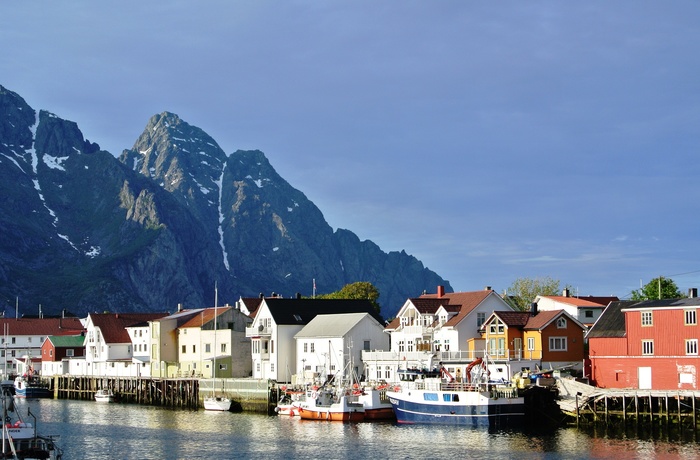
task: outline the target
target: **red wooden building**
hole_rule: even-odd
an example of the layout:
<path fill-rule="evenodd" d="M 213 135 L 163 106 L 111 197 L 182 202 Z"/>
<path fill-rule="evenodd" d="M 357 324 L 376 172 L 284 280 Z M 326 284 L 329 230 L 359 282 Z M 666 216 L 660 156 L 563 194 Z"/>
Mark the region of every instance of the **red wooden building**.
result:
<path fill-rule="evenodd" d="M 699 389 L 697 372 L 700 367 L 700 356 L 698 352 L 698 342 L 700 338 L 700 327 L 697 320 L 700 301 L 692 289 L 690 298 L 657 300 L 639 302 L 631 301 L 612 302 L 587 334 L 591 365 L 589 377 L 594 385 L 604 388 L 669 390 L 695 390 Z"/>

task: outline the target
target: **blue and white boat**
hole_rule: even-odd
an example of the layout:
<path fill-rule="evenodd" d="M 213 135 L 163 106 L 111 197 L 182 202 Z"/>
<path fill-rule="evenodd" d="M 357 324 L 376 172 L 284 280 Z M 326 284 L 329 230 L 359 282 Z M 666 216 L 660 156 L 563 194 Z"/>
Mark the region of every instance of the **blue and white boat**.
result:
<path fill-rule="evenodd" d="M 15 397 L 31 399 L 36 398 L 50 398 L 53 396 L 48 384 L 42 382 L 36 377 L 29 377 L 17 376 L 14 382 Z"/>
<path fill-rule="evenodd" d="M 477 375 L 472 378 L 472 373 L 467 373 L 467 379 L 453 379 L 443 368 L 441 373 L 414 369 L 406 370 L 400 373 L 401 383 L 393 387 L 387 394 L 395 413 L 398 423 L 479 426 L 495 427 L 521 425 L 525 420 L 525 405 L 524 398 L 518 394 L 517 388 L 507 385 L 489 382 L 486 366 L 479 358 L 469 366 L 469 371 L 475 370 Z"/>

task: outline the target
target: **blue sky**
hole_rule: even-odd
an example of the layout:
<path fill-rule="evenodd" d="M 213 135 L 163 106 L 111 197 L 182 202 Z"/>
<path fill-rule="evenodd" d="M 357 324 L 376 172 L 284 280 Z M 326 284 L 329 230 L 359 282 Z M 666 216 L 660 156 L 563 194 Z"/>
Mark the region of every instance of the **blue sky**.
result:
<path fill-rule="evenodd" d="M 85 136 L 116 155 L 132 146 L 150 116 L 166 110 L 207 131 L 228 154 L 238 149 L 262 149 L 278 173 L 320 207 L 332 228 L 347 228 L 387 251 L 404 250 L 449 281 L 455 290 L 506 289 L 516 278 L 549 276 L 571 286 L 581 295 L 626 295 L 658 275 L 671 276 L 682 290 L 700 286 L 699 189 L 700 94 L 700 3 L 693 1 L 500 2 L 496 5 L 462 1 L 417 2 L 365 1 L 340 2 L 194 1 L 146 2 L 129 0 L 117 2 L 43 2 L 3 1 L 0 5 L 2 58 L 0 62 L 0 84 L 20 94 L 34 109 L 46 109 L 78 123 Z"/>

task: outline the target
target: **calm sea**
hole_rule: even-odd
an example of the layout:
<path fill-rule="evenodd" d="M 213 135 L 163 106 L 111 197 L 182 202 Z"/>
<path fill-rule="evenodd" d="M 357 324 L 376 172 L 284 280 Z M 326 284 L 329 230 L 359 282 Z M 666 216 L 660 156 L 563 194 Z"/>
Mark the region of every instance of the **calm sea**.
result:
<path fill-rule="evenodd" d="M 91 459 L 227 459 L 231 458 L 340 459 L 371 459 L 381 460 L 434 458 L 439 459 L 467 458 L 484 459 L 589 458 L 681 458 L 685 459 L 700 458 L 700 444 L 692 440 L 645 439 L 602 433 L 585 433 L 574 428 L 560 429 L 550 433 L 533 434 L 523 431 L 494 431 L 454 427 L 406 426 L 389 423 L 369 423 L 351 424 L 305 421 L 294 418 L 241 413 L 194 412 L 132 405 L 100 404 L 89 401 L 49 400 L 32 400 L 17 403 L 18 410 L 25 415 L 28 407 L 36 416 L 41 434 L 57 434 L 66 460 Z"/>

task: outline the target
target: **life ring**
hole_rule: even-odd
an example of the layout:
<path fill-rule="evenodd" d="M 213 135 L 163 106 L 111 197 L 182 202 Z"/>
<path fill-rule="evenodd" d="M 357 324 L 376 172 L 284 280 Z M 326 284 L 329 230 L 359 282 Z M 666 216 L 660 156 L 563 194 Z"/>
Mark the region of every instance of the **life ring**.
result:
<path fill-rule="evenodd" d="M 400 392 L 401 388 L 400 386 L 394 386 L 393 389 L 394 392 Z"/>
<path fill-rule="evenodd" d="M 311 398 L 314 399 L 316 399 L 318 397 L 318 393 L 317 391 L 313 391 L 311 394 Z"/>
<path fill-rule="evenodd" d="M 384 385 L 380 385 L 375 388 L 378 390 L 382 390 L 388 388 L 389 385 L 387 384 L 382 384 Z"/>

